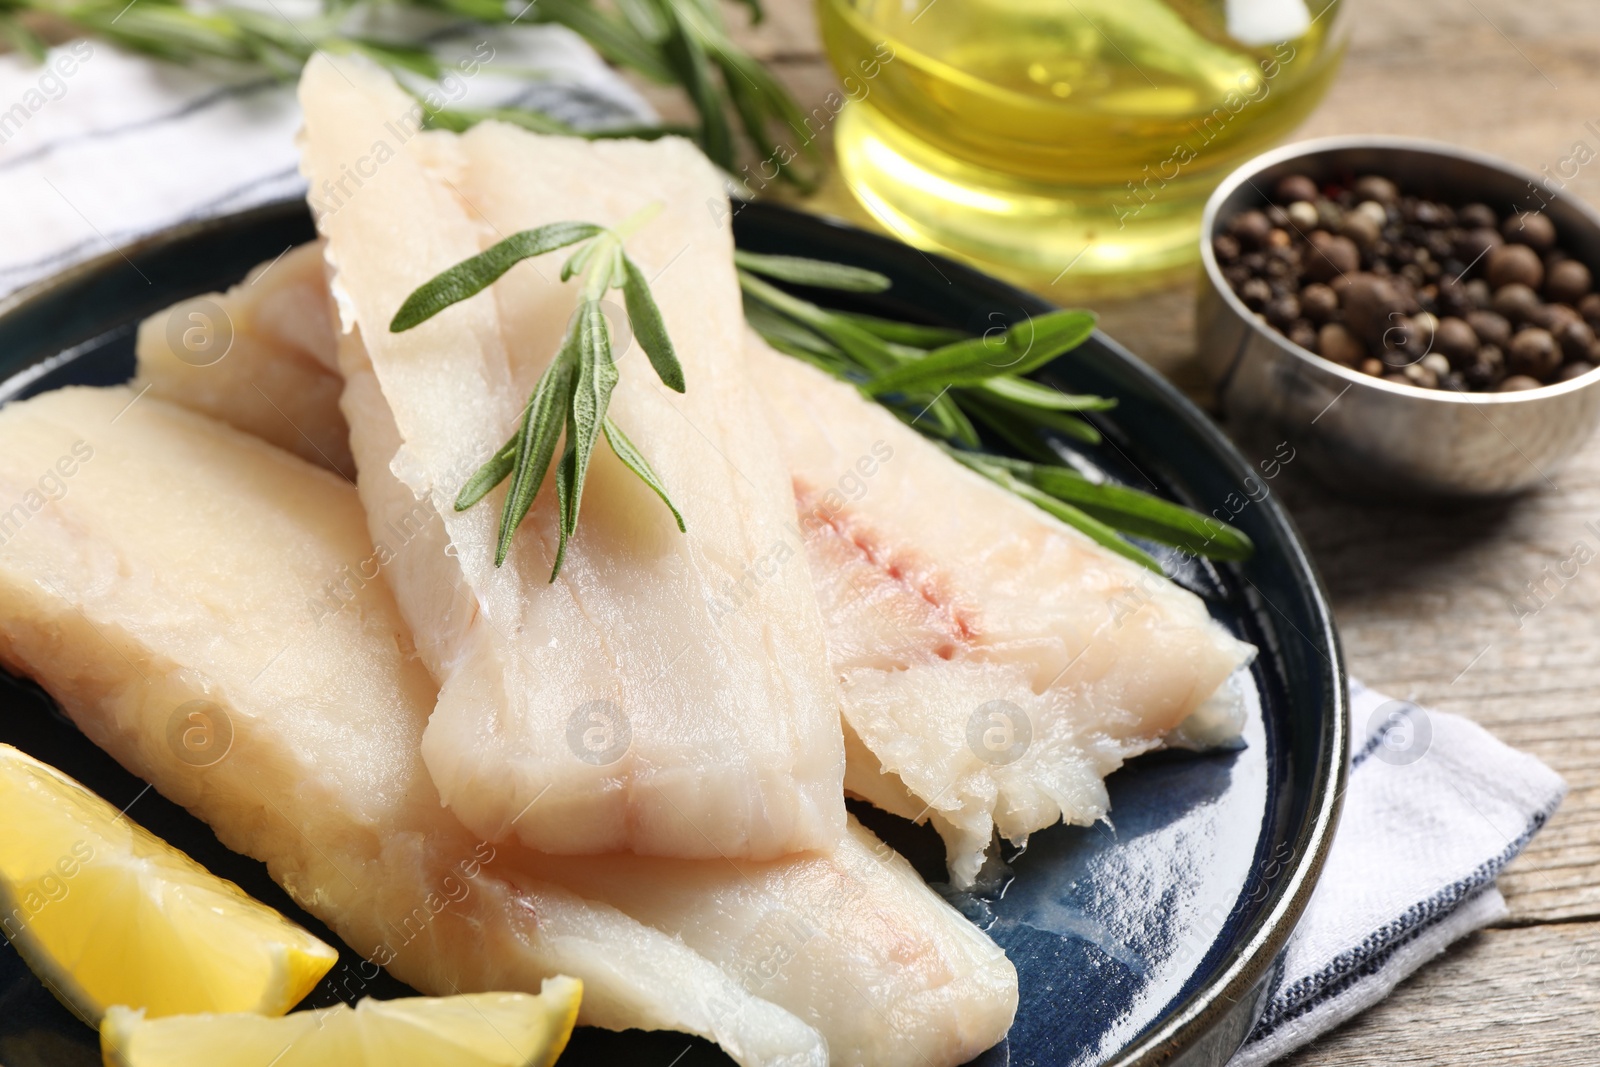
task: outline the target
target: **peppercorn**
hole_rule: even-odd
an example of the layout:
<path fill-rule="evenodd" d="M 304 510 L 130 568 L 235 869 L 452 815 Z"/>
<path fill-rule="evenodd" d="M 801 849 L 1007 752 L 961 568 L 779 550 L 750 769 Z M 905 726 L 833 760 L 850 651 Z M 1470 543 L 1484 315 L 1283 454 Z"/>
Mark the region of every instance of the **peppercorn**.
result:
<path fill-rule="evenodd" d="M 1229 232 L 1239 239 L 1242 246 L 1257 247 L 1265 240 L 1273 228 L 1263 212 L 1253 210 L 1243 212 L 1232 219 L 1229 224 Z"/>
<path fill-rule="evenodd" d="M 1270 285 L 1262 278 L 1250 278 L 1239 287 L 1238 294 L 1241 300 L 1253 311 L 1260 311 L 1272 297 Z"/>
<path fill-rule="evenodd" d="M 1338 299 L 1331 287 L 1319 282 L 1313 282 L 1302 289 L 1299 296 L 1302 313 L 1313 322 L 1318 324 L 1328 321 L 1338 309 Z"/>
<path fill-rule="evenodd" d="M 1393 181 L 1378 175 L 1367 175 L 1357 179 L 1352 188 L 1357 199 L 1375 201 L 1383 205 L 1395 204 L 1400 198 L 1398 189 Z"/>
<path fill-rule="evenodd" d="M 1462 231 L 1455 243 L 1454 253 L 1467 263 L 1474 263 L 1494 249 L 1501 246 L 1503 242 L 1497 230 L 1485 227 Z"/>
<path fill-rule="evenodd" d="M 1309 237 L 1310 250 L 1304 261 L 1305 276 L 1314 281 L 1326 281 L 1336 276 L 1350 274 L 1360 268 L 1360 254 L 1355 244 L 1348 238 L 1318 230 L 1312 232 Z"/>
<path fill-rule="evenodd" d="M 1548 217 L 1538 212 L 1526 212 L 1509 216 L 1502 225 L 1502 233 L 1507 241 L 1524 245 L 1538 252 L 1546 251 L 1554 246 L 1556 239 L 1555 227 Z"/>
<path fill-rule="evenodd" d="M 1295 296 L 1286 294 L 1274 297 L 1265 306 L 1264 313 L 1268 321 L 1281 329 L 1287 329 L 1294 321 L 1300 317 L 1300 305 L 1298 300 Z"/>
<path fill-rule="evenodd" d="M 1567 360 L 1579 360 L 1587 358 L 1596 340 L 1595 331 L 1582 319 L 1576 315 L 1559 325 L 1552 333 Z"/>
<path fill-rule="evenodd" d="M 1384 363 L 1380 360 L 1373 358 L 1363 359 L 1358 369 L 1365 374 L 1376 377 L 1383 377 L 1386 369 Z"/>
<path fill-rule="evenodd" d="M 1592 326 L 1600 322 L 1600 293 L 1592 293 L 1579 300 L 1576 309 Z"/>
<path fill-rule="evenodd" d="M 1304 233 L 1317 227 L 1319 220 L 1318 213 L 1314 205 L 1307 200 L 1299 200 L 1290 204 L 1286 210 L 1287 220 L 1292 227 Z"/>
<path fill-rule="evenodd" d="M 1498 392 L 1507 392 L 1522 391 L 1540 388 L 1543 383 L 1536 379 L 1525 375 L 1514 375 L 1501 382 L 1498 388 Z"/>
<path fill-rule="evenodd" d="M 1542 328 L 1531 327 L 1514 334 L 1507 350 L 1508 368 L 1514 376 L 1521 375 L 1537 379 L 1544 379 L 1553 373 L 1561 363 L 1561 350 L 1550 333 Z"/>
<path fill-rule="evenodd" d="M 1464 364 L 1473 357 L 1481 345 L 1479 338 L 1468 323 L 1461 318 L 1447 317 L 1440 321 L 1434 337 L 1434 349 L 1441 354 L 1453 365 L 1459 366 Z"/>
<path fill-rule="evenodd" d="M 1343 324 L 1335 323 L 1326 323 L 1318 332 L 1317 352 L 1328 360 L 1348 366 L 1358 366 L 1367 356 L 1367 349 L 1358 337 Z"/>
<path fill-rule="evenodd" d="M 1509 284 L 1520 284 L 1537 290 L 1543 281 L 1544 267 L 1537 253 L 1526 245 L 1510 244 L 1493 248 L 1486 257 L 1486 276 L 1490 285 L 1497 290 Z"/>
<path fill-rule="evenodd" d="M 1463 370 L 1465 379 L 1475 390 L 1485 390 L 1493 388 L 1505 375 L 1505 359 L 1502 350 L 1495 346 L 1487 345 L 1480 349 L 1473 360 Z"/>
<path fill-rule="evenodd" d="M 1511 335 L 1511 324 L 1504 316 L 1492 311 L 1475 309 L 1467 314 L 1466 323 L 1483 343 L 1503 347 L 1508 343 Z"/>
<path fill-rule="evenodd" d="M 1311 201 L 1318 197 L 1319 191 L 1315 181 L 1305 175 L 1297 174 L 1290 174 L 1279 180 L 1276 187 L 1276 198 L 1281 203 L 1289 203 Z"/>
<path fill-rule="evenodd" d="M 1537 296 L 1529 286 L 1517 283 L 1512 283 L 1501 287 L 1495 292 L 1492 305 L 1493 310 L 1505 317 L 1514 324 L 1526 321 L 1538 313 L 1540 305 Z"/>
<path fill-rule="evenodd" d="M 1382 335 L 1395 321 L 1395 317 L 1402 313 L 1403 305 L 1402 299 L 1392 283 L 1386 279 L 1367 273 L 1348 275 L 1350 280 L 1341 300 L 1349 327 L 1354 334 L 1375 347 L 1381 342 Z"/>
<path fill-rule="evenodd" d="M 1458 211 L 1458 223 L 1464 227 L 1473 228 L 1487 227 L 1493 228 L 1498 226 L 1498 218 L 1494 210 L 1484 203 L 1472 203 L 1465 206 Z"/>
<path fill-rule="evenodd" d="M 1410 384 L 1423 388 L 1432 389 L 1438 387 L 1439 381 L 1438 375 L 1431 369 L 1421 363 L 1407 365 L 1402 372 L 1405 378 Z"/>
<path fill-rule="evenodd" d="M 1588 294 L 1591 287 L 1591 275 L 1589 269 L 1582 263 L 1572 259 L 1567 259 L 1556 264 L 1548 270 L 1544 290 L 1547 299 L 1568 304 L 1575 304 Z"/>
<path fill-rule="evenodd" d="M 1561 368 L 1557 375 L 1557 381 L 1568 381 L 1586 374 L 1595 369 L 1595 364 L 1582 360 L 1569 363 Z"/>

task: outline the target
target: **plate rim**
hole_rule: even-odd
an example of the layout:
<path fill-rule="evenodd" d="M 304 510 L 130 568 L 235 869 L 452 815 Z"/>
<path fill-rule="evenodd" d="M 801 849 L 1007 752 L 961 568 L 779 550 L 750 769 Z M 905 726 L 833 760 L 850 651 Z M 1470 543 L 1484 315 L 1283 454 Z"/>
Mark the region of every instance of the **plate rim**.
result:
<path fill-rule="evenodd" d="M 1275 531 L 1317 621 L 1320 641 L 1305 637 L 1328 665 L 1320 680 L 1329 698 L 1319 728 L 1322 758 L 1308 786 L 1312 799 L 1307 815 L 1293 833 L 1295 863 L 1274 885 L 1242 948 L 1214 976 L 1175 1007 L 1142 1036 L 1104 1062 L 1103 1067 L 1156 1067 L 1199 1049 L 1221 1024 L 1234 1019 L 1242 1001 L 1255 997 L 1247 1015 L 1252 1029 L 1264 1008 L 1265 980 L 1275 969 L 1324 869 L 1343 804 L 1349 761 L 1350 739 L 1348 678 L 1329 596 L 1297 526 L 1273 494 L 1255 502 Z M 0 298 L 0 321 L 9 320 L 88 279 L 191 240 L 254 224 L 305 220 L 308 210 L 302 198 L 284 198 L 239 211 L 181 222 L 71 265 Z M 728 220 L 747 214 L 777 227 L 818 226 L 849 242 L 875 246 L 888 255 L 916 252 L 949 281 L 1035 315 L 1056 309 L 1057 305 L 966 265 L 836 219 L 769 202 L 736 201 Z M 1198 437 L 1237 482 L 1254 475 L 1254 470 L 1220 428 L 1166 378 L 1098 328 L 1093 339 L 1158 398 L 1188 432 Z M 1223 1064 L 1238 1047 L 1227 1040 L 1212 1063 Z"/>

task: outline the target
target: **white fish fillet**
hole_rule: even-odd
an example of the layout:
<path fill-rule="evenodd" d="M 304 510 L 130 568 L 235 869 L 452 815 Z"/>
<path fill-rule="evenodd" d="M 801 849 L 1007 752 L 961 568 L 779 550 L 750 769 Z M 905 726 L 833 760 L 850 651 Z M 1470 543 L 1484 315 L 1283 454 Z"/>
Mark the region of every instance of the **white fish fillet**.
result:
<path fill-rule="evenodd" d="M 355 470 L 343 421 L 331 422 L 326 414 L 336 411 L 342 384 L 320 247 L 306 244 L 254 269 L 245 280 L 225 293 L 212 293 L 186 300 L 142 322 L 137 335 L 138 372 L 133 386 L 229 422 L 309 461 L 354 478 Z"/>
<path fill-rule="evenodd" d="M 804 529 L 779 541 L 792 555 L 803 538 L 815 586 L 822 596 L 831 657 L 846 694 L 846 782 L 850 791 L 906 819 L 931 819 L 949 841 L 952 878 L 970 885 L 991 839 L 991 821 L 1014 840 L 1063 818 L 1086 823 L 1106 814 L 1101 779 L 1129 756 L 1159 744 L 1213 745 L 1237 738 L 1241 708 L 1231 685 L 1216 683 L 1253 654 L 1207 618 L 1199 601 L 1167 582 L 1124 562 L 959 466 L 854 391 L 788 357 L 776 355 L 752 334 L 748 353 L 805 512 Z M 978 717 L 977 751 L 966 734 L 978 709 L 995 700 L 1008 701 L 1051 732 L 1038 738 L 1039 748 L 1006 765 L 1009 707 Z M 1094 634 L 1093 651 L 1044 691 L 1088 633 Z M 317 422 L 343 429 L 342 415 L 325 405 Z M 410 499 L 402 490 L 391 510 L 402 514 Z M 273 348 L 264 345 L 252 355 L 270 361 Z M 1002 741 L 996 752 L 981 742 Z"/>
<path fill-rule="evenodd" d="M 367 959 L 427 993 L 537 988 L 544 977 L 561 972 L 584 979 L 583 1022 L 614 1028 L 677 1029 L 715 1039 L 742 1065 L 859 1064 L 954 1067 L 1003 1037 L 1016 1007 L 1015 972 L 999 950 L 923 885 L 908 865 L 855 825 L 832 855 L 738 864 L 629 857 L 555 858 L 481 841 L 442 808 L 417 751 L 436 688 L 415 657 L 384 581 L 349 581 L 376 557 L 355 492 L 343 480 L 201 416 L 122 389 L 65 389 L 0 408 L 0 663 L 37 679 L 96 744 L 210 824 L 226 845 L 265 861 L 274 878 Z M 201 767 L 178 738 L 196 702 L 233 737 L 220 760 Z M 363 968 L 342 968 L 329 978 L 348 995 L 360 995 Z M 325 611 L 323 585 L 343 580 L 349 598 L 337 611 Z"/>
<path fill-rule="evenodd" d="M 466 134 L 406 134 L 415 103 L 378 69 L 357 57 L 318 57 L 308 64 L 299 90 L 307 119 L 302 152 L 343 322 L 339 359 L 353 391 L 344 403 L 375 542 L 403 488 L 442 518 L 445 541 L 406 539 L 389 578 L 423 655 L 443 686 L 422 749 L 443 801 L 478 835 L 555 852 L 770 858 L 805 848 L 831 848 L 844 832 L 842 738 L 820 617 L 803 566 L 787 569 L 754 591 L 747 609 L 721 618 L 713 600 L 792 518 L 788 479 L 744 374 L 739 301 L 726 231 L 717 229 L 705 201 L 722 194 L 715 171 L 686 141 L 587 143 L 487 123 Z M 680 535 L 662 504 L 602 444 L 591 463 L 578 532 L 557 582 L 547 581 L 555 548 L 555 492 L 546 485 L 501 569 L 492 558 L 504 487 L 462 514 L 450 506 L 462 483 L 506 440 L 538 375 L 553 356 L 578 290 L 555 282 L 560 258 L 520 266 L 491 290 L 404 334 L 389 334 L 386 324 L 408 294 L 428 278 L 516 230 L 565 219 L 614 224 L 656 200 L 667 208 L 628 243 L 648 277 L 683 363 L 689 391 L 681 397 L 660 386 L 639 351 L 624 355 L 610 414 L 652 462 L 689 524 Z"/>
<path fill-rule="evenodd" d="M 827 626 L 832 664 L 843 685 L 849 759 L 846 788 L 899 815 L 931 819 L 945 838 L 952 880 L 970 886 L 996 830 L 1016 843 L 1054 822 L 1093 823 L 1108 811 L 1103 779 L 1127 758 L 1150 749 L 1218 692 L 1255 652 L 1212 620 L 1198 597 L 1104 548 L 952 460 L 880 406 L 815 368 L 772 351 L 752 334 L 748 351 L 793 478 L 811 570 Z"/>

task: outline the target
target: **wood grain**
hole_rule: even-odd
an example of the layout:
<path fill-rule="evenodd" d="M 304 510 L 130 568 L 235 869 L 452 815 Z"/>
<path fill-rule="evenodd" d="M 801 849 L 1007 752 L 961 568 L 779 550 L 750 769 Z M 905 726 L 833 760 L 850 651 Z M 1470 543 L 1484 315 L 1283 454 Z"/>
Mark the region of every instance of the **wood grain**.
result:
<path fill-rule="evenodd" d="M 1504 924 L 1463 941 L 1399 988 L 1387 1001 L 1289 1059 L 1293 1067 L 1345 1064 L 1583 1064 L 1600 1062 L 1600 447 L 1598 440 L 1551 480 L 1552 486 L 1508 504 L 1443 514 L 1352 504 L 1291 476 L 1279 490 L 1305 535 L 1332 594 L 1352 674 L 1385 691 L 1475 719 L 1507 743 L 1536 754 L 1565 776 L 1572 791 L 1556 817 L 1499 881 L 1512 913 Z M 1537 170 L 1564 158 L 1578 139 L 1600 148 L 1586 122 L 1600 123 L 1600 7 L 1591 0 L 1409 0 L 1353 0 L 1351 49 L 1333 91 L 1296 138 L 1343 133 L 1394 133 L 1428 137 L 1481 149 Z M 1181 285 L 1134 298 L 1096 301 L 1105 329 L 1202 401 L 1206 398 L 1193 359 L 1193 287 Z M 836 86 L 819 47 L 809 0 L 769 0 L 769 22 L 739 36 L 771 63 L 808 110 Z M 832 179 L 805 206 L 871 224 Z M 1595 558 L 1564 585 L 1548 581 L 1546 569 L 1569 557 L 1581 541 Z M 1570 189 L 1600 206 L 1600 162 L 1582 170 Z M 1538 611 L 1526 597 L 1529 582 L 1547 584 Z"/>

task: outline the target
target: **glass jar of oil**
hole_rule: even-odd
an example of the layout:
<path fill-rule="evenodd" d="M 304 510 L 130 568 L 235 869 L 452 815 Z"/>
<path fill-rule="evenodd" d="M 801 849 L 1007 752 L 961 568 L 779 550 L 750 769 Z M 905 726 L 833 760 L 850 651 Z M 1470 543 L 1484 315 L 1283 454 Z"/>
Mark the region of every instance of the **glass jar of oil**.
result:
<path fill-rule="evenodd" d="M 1224 175 L 1296 126 L 1326 92 L 1346 44 L 1340 0 L 818 0 L 824 44 L 850 98 L 839 117 L 835 140 L 842 177 L 864 206 L 891 230 L 913 243 L 945 252 L 1032 287 L 1077 292 L 1139 288 L 1191 267 L 1198 255 L 1199 217 L 1207 196 Z"/>

